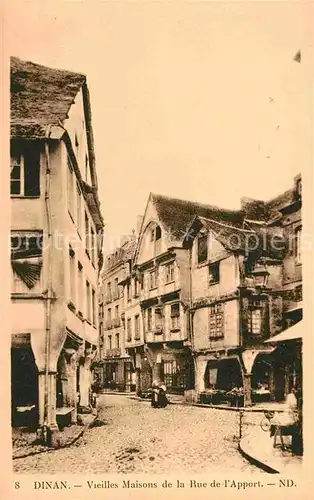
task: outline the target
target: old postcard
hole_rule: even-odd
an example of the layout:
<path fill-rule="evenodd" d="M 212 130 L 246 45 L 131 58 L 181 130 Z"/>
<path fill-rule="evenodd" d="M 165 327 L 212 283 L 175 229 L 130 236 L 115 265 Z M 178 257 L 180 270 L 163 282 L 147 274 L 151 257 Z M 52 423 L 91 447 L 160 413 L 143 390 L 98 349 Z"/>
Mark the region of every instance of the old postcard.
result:
<path fill-rule="evenodd" d="M 7 136 L 3 142 L 4 198 L 3 259 L 8 276 L 3 287 L 3 365 L 8 373 L 3 383 L 3 432 L 5 443 L 2 484 L 4 498 L 98 497 L 102 498 L 261 497 L 309 498 L 312 487 L 313 349 L 313 271 L 311 262 L 313 242 L 313 122 L 313 4 L 308 2 L 112 1 L 25 1 L 2 2 L 4 40 L 2 63 L 7 90 Z"/>

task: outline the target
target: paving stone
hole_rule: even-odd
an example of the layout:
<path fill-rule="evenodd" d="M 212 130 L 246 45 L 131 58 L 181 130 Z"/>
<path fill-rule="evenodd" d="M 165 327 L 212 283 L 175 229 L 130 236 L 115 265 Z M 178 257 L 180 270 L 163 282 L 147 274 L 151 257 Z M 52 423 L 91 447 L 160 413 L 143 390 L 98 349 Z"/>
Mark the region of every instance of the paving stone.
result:
<path fill-rule="evenodd" d="M 171 405 L 162 409 L 153 409 L 149 403 L 132 400 L 125 396 L 103 394 L 99 399 L 99 418 L 108 425 L 87 429 L 83 437 L 78 440 L 74 446 L 22 459 L 14 460 L 14 472 L 31 473 L 105 473 L 170 473 L 179 472 L 204 473 L 225 472 L 264 473 L 246 461 L 240 454 L 237 448 L 237 438 L 239 427 L 239 414 L 235 412 L 201 408 L 184 405 Z"/>

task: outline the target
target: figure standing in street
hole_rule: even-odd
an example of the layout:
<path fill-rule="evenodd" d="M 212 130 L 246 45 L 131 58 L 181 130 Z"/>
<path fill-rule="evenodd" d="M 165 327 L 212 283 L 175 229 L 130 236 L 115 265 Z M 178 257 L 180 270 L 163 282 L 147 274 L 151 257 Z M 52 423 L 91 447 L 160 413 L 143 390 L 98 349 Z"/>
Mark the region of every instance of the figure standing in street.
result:
<path fill-rule="evenodd" d="M 152 407 L 157 408 L 159 407 L 159 393 L 160 389 L 159 389 L 157 381 L 154 381 L 152 385 L 152 389 L 151 404 Z"/>
<path fill-rule="evenodd" d="M 162 408 L 166 407 L 168 403 L 166 392 L 167 389 L 164 383 L 162 382 L 159 389 L 158 406 Z"/>

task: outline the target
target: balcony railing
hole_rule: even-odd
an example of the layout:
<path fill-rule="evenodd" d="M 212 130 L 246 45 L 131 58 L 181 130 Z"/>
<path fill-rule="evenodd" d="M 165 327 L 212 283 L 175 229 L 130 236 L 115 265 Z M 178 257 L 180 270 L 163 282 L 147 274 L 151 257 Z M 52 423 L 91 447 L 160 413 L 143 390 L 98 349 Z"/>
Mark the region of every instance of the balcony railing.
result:
<path fill-rule="evenodd" d="M 111 303 L 112 301 L 112 294 L 110 293 L 108 294 L 106 294 L 104 298 L 106 304 Z"/>
<path fill-rule="evenodd" d="M 112 326 L 113 328 L 117 328 L 120 327 L 121 323 L 120 318 L 114 318 L 112 321 Z"/>
<path fill-rule="evenodd" d="M 167 340 L 171 342 L 172 341 L 182 341 L 181 330 L 176 328 L 177 329 L 170 329 L 170 333 L 167 339 Z"/>
<path fill-rule="evenodd" d="M 163 328 L 160 324 L 159 326 L 155 326 L 152 330 L 152 334 L 153 333 L 156 335 L 161 335 L 163 332 Z"/>
<path fill-rule="evenodd" d="M 157 343 L 164 342 L 164 336 L 161 331 L 161 333 L 155 334 L 154 331 L 153 331 L 145 333 L 145 337 L 146 343 Z"/>
<path fill-rule="evenodd" d="M 106 350 L 106 357 L 110 358 L 113 357 L 120 357 L 121 355 L 121 348 L 111 348 Z"/>
<path fill-rule="evenodd" d="M 109 330 L 113 328 L 112 320 L 107 320 L 104 324 L 104 328 L 105 330 Z"/>

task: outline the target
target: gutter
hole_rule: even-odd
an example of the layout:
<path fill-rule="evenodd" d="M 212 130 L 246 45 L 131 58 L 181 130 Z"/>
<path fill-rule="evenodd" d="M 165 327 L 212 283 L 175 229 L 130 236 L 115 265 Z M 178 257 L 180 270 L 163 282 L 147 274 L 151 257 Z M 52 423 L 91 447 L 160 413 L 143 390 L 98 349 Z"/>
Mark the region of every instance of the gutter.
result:
<path fill-rule="evenodd" d="M 48 250 L 48 271 L 46 297 L 46 326 L 45 349 L 45 380 L 44 403 L 44 427 L 43 429 L 45 442 L 47 442 L 47 430 L 49 423 L 49 372 L 50 358 L 51 336 L 51 310 L 52 288 L 52 243 L 51 220 L 50 197 L 50 183 L 51 179 L 50 174 L 51 174 L 50 165 L 49 147 L 48 140 L 50 136 L 50 126 L 48 126 L 45 137 L 46 176 L 45 179 L 45 205 L 47 220 Z"/>

